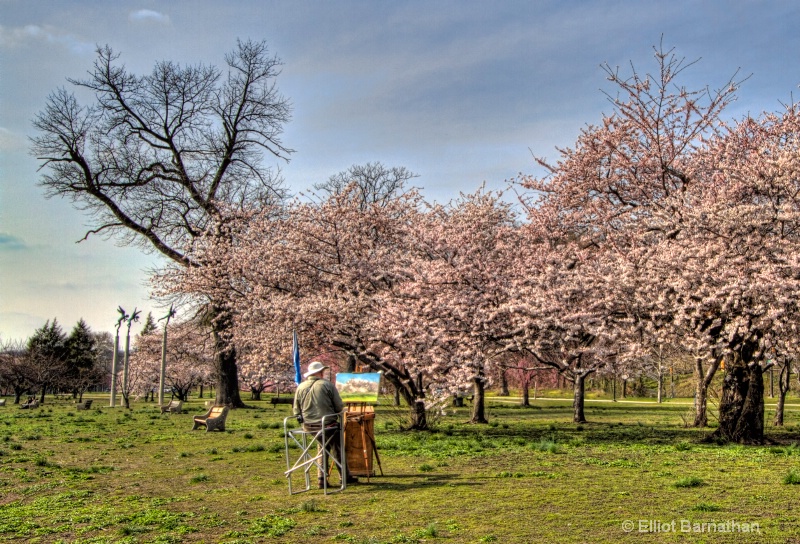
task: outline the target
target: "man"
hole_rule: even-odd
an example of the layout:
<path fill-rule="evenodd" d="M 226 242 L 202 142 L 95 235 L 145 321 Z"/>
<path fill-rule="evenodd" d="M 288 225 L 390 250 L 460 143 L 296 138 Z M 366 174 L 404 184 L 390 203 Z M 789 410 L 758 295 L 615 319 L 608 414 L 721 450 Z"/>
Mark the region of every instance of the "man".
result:
<path fill-rule="evenodd" d="M 304 375 L 305 380 L 298 387 L 296 391 L 293 406 L 293 413 L 303 425 L 304 431 L 315 432 L 320 431 L 323 416 L 341 413 L 344 409 L 344 404 L 336 388 L 330 381 L 323 379 L 322 375 L 324 370 L 328 367 L 319 362 L 315 361 L 309 364 L 307 371 Z M 323 436 L 318 436 L 317 440 L 322 444 L 327 443 L 328 454 L 336 459 L 343 459 L 344 475 L 340 474 L 347 484 L 356 483 L 359 479 L 349 476 L 347 469 L 346 458 L 343 458 L 340 448 L 340 428 L 338 424 L 335 428 L 325 431 Z M 324 488 L 327 469 L 327 463 L 324 469 L 318 466 L 318 480 L 319 488 Z M 326 425 L 334 424 L 335 418 L 326 418 Z"/>

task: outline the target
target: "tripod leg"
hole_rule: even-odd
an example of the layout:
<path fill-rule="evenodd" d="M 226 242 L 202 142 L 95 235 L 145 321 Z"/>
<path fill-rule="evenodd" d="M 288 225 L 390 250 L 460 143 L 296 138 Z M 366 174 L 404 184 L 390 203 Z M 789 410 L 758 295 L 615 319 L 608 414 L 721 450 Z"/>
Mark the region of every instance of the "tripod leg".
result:
<path fill-rule="evenodd" d="M 381 462 L 378 453 L 378 451 L 374 437 L 370 435 L 368 435 L 373 448 L 373 450 L 378 466 L 379 467 L 381 476 L 385 475 L 383 474 Z"/>

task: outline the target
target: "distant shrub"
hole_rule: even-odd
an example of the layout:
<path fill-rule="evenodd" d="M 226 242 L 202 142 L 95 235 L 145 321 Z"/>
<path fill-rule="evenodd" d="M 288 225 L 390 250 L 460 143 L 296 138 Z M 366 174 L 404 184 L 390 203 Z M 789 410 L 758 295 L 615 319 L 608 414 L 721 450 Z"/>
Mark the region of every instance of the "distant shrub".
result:
<path fill-rule="evenodd" d="M 786 475 L 783 480 L 783 483 L 787 485 L 795 485 L 800 484 L 800 473 L 795 470 L 796 469 L 791 469 Z"/>
<path fill-rule="evenodd" d="M 194 476 L 190 479 L 190 483 L 199 483 L 206 482 L 210 481 L 210 477 L 205 474 L 197 474 L 199 475 Z"/>
<path fill-rule="evenodd" d="M 536 450 L 553 454 L 559 453 L 560 449 L 554 438 L 551 437 L 550 439 L 541 439 L 538 443 L 533 446 Z"/>
<path fill-rule="evenodd" d="M 706 512 L 713 512 L 720 511 L 721 507 L 715 504 L 711 503 L 702 502 L 691 509 L 695 511 Z"/>
<path fill-rule="evenodd" d="M 675 488 L 688 488 L 699 487 L 705 485 L 705 482 L 701 479 L 692 475 L 691 477 L 682 478 L 673 484 Z"/>

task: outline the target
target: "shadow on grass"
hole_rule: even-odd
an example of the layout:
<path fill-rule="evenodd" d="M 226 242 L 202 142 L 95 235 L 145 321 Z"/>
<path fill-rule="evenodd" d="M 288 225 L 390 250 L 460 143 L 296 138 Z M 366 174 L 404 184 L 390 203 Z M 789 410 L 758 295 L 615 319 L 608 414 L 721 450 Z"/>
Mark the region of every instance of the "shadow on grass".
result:
<path fill-rule="evenodd" d="M 479 487 L 485 484 L 471 480 L 463 480 L 460 476 L 452 474 L 441 474 L 426 476 L 422 476 L 414 474 L 393 474 L 390 476 L 379 476 L 371 477 L 368 483 L 365 478 L 360 478 L 359 484 L 353 484 L 347 488 L 356 487 L 358 488 L 367 487 L 371 490 L 379 491 L 393 491 L 415 489 L 421 489 L 433 487 L 438 488 L 443 485 L 447 485 L 451 487 Z"/>
<path fill-rule="evenodd" d="M 693 417 L 692 406 L 686 404 L 606 403 L 587 406 L 585 412 L 588 421 L 583 423 L 572 423 L 572 407 L 568 401 L 528 406 L 491 404 L 488 425 L 472 425 L 463 420 L 448 424 L 447 420 L 439 422 L 433 434 L 443 435 L 450 439 L 487 441 L 524 441 L 530 443 L 546 440 L 562 443 L 579 442 L 587 445 L 606 444 L 659 446 L 686 442 L 709 444 L 708 438 L 715 429 L 712 413 L 711 427 L 699 428 L 688 426 Z M 768 444 L 787 444 L 800 440 L 800 426 L 772 427 L 767 417 L 765 432 Z M 451 421 L 463 417 L 462 413 L 446 418 Z"/>

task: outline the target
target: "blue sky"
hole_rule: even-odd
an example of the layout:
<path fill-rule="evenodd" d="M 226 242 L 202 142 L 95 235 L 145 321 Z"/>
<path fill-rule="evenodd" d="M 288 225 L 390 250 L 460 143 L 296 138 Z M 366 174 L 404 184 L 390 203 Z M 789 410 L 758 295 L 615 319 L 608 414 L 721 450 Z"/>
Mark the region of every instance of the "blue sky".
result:
<path fill-rule="evenodd" d="M 184 1 L 138 1 L 0 0 L 0 340 L 23 339 L 54 316 L 67 331 L 82 317 L 95 330 L 113 330 L 118 305 L 152 311 L 157 318 L 166 312 L 148 297 L 147 271 L 158 265 L 159 259 L 96 237 L 77 244 L 86 231 L 86 218 L 66 201 L 45 199 L 38 185 L 37 161 L 27 153 L 32 119 L 43 107 L 48 94 L 91 69 L 95 46 L 109 44 L 132 72 L 147 73 L 157 60 L 224 65 L 223 57 L 239 39 L 264 40 L 285 64 L 277 85 L 293 104 L 293 121 L 285 128 L 284 143 L 296 151 L 289 163 L 280 165 L 289 188 L 298 193 L 354 164 L 379 161 L 388 166 L 404 166 L 420 176 L 415 180 L 430 200 L 445 201 L 480 187 L 501 188 L 518 173 L 536 173 L 532 156 L 557 157 L 555 147 L 571 145 L 583 125 L 597 122 L 610 107 L 601 90 L 610 90 L 600 64 L 619 65 L 625 74 L 632 62 L 641 72 L 653 69 L 652 48 L 661 41 L 689 60 L 701 59 L 687 72 L 686 85 L 720 87 L 738 70 L 747 79 L 730 114 L 736 116 L 776 109 L 792 99 L 800 82 L 800 3 L 793 1 L 472 1 Z"/>

